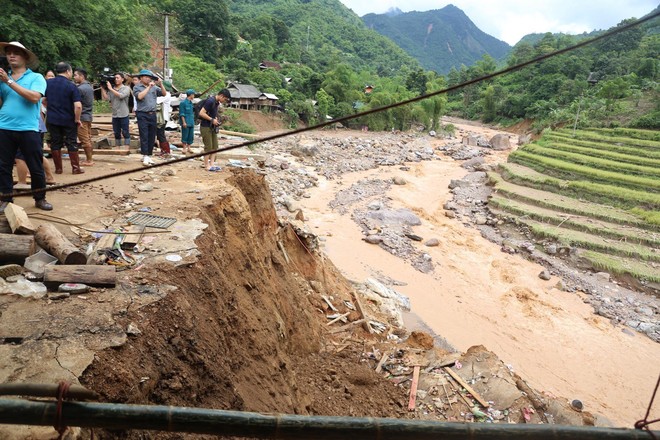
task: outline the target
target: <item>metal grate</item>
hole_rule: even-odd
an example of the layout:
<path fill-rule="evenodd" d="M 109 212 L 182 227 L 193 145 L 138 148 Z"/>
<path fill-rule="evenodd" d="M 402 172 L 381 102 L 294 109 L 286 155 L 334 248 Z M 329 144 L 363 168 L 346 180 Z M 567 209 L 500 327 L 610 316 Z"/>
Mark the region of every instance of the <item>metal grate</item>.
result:
<path fill-rule="evenodd" d="M 145 214 L 139 213 L 133 215 L 127 219 L 127 223 L 135 225 L 142 225 L 146 227 L 151 227 L 165 229 L 174 224 L 177 220 L 173 218 L 158 216 L 150 214 Z"/>

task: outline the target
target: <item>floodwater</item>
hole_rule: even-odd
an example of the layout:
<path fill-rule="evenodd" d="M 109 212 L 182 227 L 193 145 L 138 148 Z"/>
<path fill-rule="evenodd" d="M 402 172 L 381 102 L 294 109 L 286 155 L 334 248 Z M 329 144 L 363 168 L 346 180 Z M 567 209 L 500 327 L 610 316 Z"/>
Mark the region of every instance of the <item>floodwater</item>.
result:
<path fill-rule="evenodd" d="M 596 315 L 590 305 L 584 303 L 579 293 L 564 292 L 554 288 L 559 278 L 544 281 L 537 276 L 544 268 L 517 256 L 501 252 L 499 246 L 484 239 L 476 229 L 465 226 L 458 220 L 444 217 L 443 203 L 452 198 L 448 188 L 449 180 L 462 178 L 467 172 L 449 157 L 442 160 L 413 164 L 407 173 L 394 167 L 343 175 L 340 181 L 322 181 L 311 193 L 312 197 L 299 201 L 312 231 L 326 238 L 324 251 L 348 279 L 359 281 L 382 274 L 406 284 L 393 288 L 411 299 L 412 313 L 405 319 L 412 327 L 430 330 L 458 350 L 463 351 L 474 345 L 484 345 L 540 392 L 570 400 L 581 399 L 586 410 L 599 415 L 599 423 L 632 428 L 635 421 L 643 418 L 660 370 L 660 346 L 642 334 L 627 334 L 604 318 Z M 422 242 L 415 245 L 432 256 L 437 268 L 430 274 L 424 274 L 377 246 L 365 243 L 358 225 L 351 220 L 350 214 L 340 215 L 327 207 L 337 191 L 365 178 L 387 178 L 401 175 L 408 183 L 402 186 L 393 185 L 388 194 L 393 209 L 408 207 L 422 219 L 422 225 L 414 228 L 414 233 L 426 239 L 436 238 L 441 242 L 438 247 L 425 247 Z M 656 404 L 649 419 L 660 418 L 660 405 Z"/>

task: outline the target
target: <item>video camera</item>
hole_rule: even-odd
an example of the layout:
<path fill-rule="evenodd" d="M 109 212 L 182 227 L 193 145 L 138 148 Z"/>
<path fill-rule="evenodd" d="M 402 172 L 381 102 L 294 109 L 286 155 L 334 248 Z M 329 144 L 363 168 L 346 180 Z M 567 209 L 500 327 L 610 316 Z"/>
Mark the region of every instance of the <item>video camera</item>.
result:
<path fill-rule="evenodd" d="M 6 71 L 8 71 L 10 68 L 9 64 L 5 55 L 0 55 L 0 68 L 1 68 Z"/>
<path fill-rule="evenodd" d="M 111 72 L 111 68 L 105 67 L 101 73 L 98 76 L 100 84 L 101 87 L 106 88 L 106 83 L 109 82 L 114 85 L 114 78 L 115 74 Z"/>

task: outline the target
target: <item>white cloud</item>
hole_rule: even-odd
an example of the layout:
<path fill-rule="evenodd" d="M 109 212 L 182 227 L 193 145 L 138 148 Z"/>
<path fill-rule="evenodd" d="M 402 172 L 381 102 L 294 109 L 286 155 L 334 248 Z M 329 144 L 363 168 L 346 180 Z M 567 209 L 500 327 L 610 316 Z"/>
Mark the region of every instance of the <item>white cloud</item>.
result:
<path fill-rule="evenodd" d="M 560 32 L 575 34 L 600 29 L 607 29 L 617 24 L 622 20 L 633 17 L 639 18 L 653 10 L 657 5 L 657 0 L 483 0 L 454 0 L 447 2 L 439 2 L 435 0 L 388 0 L 379 2 L 360 0 L 340 0 L 348 7 L 361 16 L 371 12 L 382 13 L 393 7 L 397 7 L 406 13 L 413 10 L 422 11 L 442 8 L 449 4 L 453 4 L 464 11 L 467 16 L 483 31 L 512 45 L 525 35 L 531 33 Z"/>

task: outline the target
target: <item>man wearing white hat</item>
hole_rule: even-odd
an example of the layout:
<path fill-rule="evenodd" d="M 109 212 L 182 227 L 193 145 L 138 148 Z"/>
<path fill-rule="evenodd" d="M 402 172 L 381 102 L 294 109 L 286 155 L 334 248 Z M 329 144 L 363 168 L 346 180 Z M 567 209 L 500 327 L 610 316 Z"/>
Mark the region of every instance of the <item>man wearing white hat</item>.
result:
<path fill-rule="evenodd" d="M 2 104 L 0 111 L 0 214 L 12 199 L 10 195 L 13 191 L 12 169 L 17 151 L 21 151 L 31 175 L 31 189 L 34 191 L 46 189 L 46 184 L 43 163 L 43 147 L 39 129 L 40 102 L 46 91 L 46 81 L 42 75 L 34 72 L 29 68 L 38 65 L 37 56 L 18 42 L 1 42 L 0 51 L 6 55 L 10 68 L 9 73 L 0 68 L 0 97 Z M 36 207 L 43 210 L 53 210 L 52 205 L 46 201 L 45 192 L 36 192 L 34 196 Z"/>

